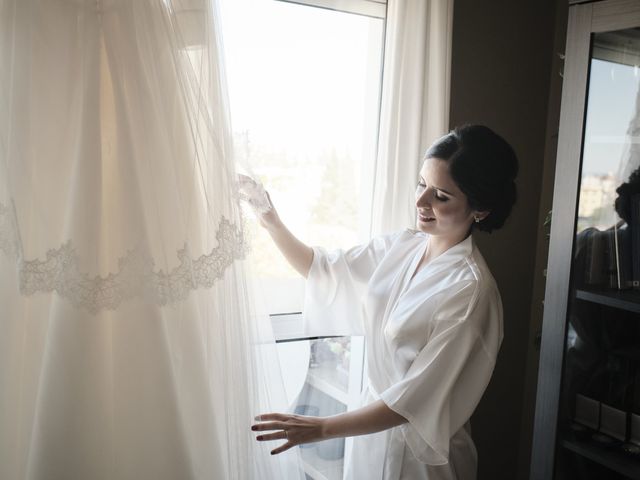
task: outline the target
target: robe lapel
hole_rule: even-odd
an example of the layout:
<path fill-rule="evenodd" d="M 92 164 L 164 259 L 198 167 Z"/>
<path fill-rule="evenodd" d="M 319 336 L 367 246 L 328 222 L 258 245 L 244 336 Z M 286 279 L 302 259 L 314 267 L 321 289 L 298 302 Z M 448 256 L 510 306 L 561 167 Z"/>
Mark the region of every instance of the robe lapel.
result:
<path fill-rule="evenodd" d="M 402 291 L 403 293 L 413 286 L 443 270 L 466 258 L 471 254 L 473 247 L 473 241 L 471 235 L 459 243 L 450 248 L 439 256 L 429 262 L 419 271 L 412 278 L 408 277 L 409 279 Z M 417 263 L 414 268 L 417 267 Z"/>

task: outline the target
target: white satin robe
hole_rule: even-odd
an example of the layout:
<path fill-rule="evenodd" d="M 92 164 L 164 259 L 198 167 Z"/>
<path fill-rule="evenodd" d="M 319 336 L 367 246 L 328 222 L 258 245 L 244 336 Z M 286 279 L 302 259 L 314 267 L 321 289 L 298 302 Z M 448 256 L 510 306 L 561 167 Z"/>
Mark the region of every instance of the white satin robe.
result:
<path fill-rule="evenodd" d="M 368 387 L 363 393 L 363 406 L 380 398 L 392 409 L 407 419 L 409 423 L 375 434 L 355 437 L 352 460 L 347 467 L 346 479 L 471 480 L 476 479 L 477 455 L 470 433 L 469 420 L 490 379 L 503 335 L 501 299 L 495 282 L 482 256 L 469 237 L 425 265 L 413 276 L 428 242 L 428 234 L 408 229 L 399 233 L 375 238 L 365 245 L 330 253 L 314 246 L 314 258 L 307 280 L 304 313 L 306 332 L 315 335 L 366 335 Z"/>

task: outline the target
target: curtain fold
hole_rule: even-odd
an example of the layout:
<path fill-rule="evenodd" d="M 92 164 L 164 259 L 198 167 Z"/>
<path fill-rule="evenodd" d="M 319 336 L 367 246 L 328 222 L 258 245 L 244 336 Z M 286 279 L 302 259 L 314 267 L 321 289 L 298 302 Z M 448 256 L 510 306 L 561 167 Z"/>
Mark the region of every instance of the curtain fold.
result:
<path fill-rule="evenodd" d="M 0 306 L 0 479 L 91 480 L 293 478 L 297 471 L 277 463 L 248 431 L 266 389 L 258 370 L 257 336 L 242 261 L 245 250 L 241 216 L 235 192 L 235 176 L 216 5 L 212 0 L 0 0 Z"/>
<path fill-rule="evenodd" d="M 432 142 L 448 131 L 449 113 L 450 77 L 453 7 L 453 0 L 388 0 L 387 19 L 383 74 L 380 123 L 373 190 L 371 227 L 372 235 L 414 226 L 415 222 L 414 194 L 419 170 L 425 151 Z"/>

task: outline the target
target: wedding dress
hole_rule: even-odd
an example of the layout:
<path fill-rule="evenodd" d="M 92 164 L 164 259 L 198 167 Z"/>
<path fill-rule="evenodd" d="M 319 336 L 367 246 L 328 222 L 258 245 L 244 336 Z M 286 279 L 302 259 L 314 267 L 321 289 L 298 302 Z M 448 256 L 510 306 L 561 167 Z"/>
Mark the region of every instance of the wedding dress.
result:
<path fill-rule="evenodd" d="M 241 261 L 246 250 L 234 187 L 235 179 L 215 7 L 207 0 L 0 0 L 0 479 L 169 479 L 286 478 L 282 471 L 274 473 L 277 464 L 257 450 L 248 430 L 261 386 L 255 376 L 255 359 L 250 346 L 253 331 Z"/>

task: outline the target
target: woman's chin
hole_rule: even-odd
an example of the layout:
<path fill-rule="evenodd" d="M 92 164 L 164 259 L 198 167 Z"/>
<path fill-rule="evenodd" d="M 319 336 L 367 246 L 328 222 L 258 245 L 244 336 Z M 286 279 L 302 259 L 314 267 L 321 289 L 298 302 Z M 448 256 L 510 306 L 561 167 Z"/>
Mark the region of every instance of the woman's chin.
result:
<path fill-rule="evenodd" d="M 418 219 L 416 222 L 416 229 L 426 233 L 431 233 L 433 229 L 432 226 L 433 222 L 422 221 Z"/>

